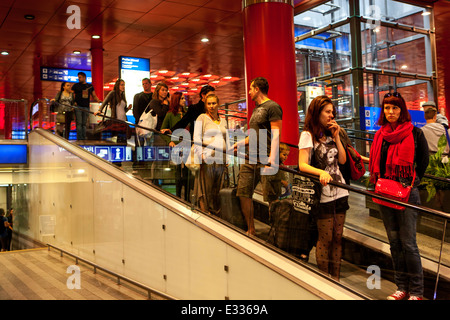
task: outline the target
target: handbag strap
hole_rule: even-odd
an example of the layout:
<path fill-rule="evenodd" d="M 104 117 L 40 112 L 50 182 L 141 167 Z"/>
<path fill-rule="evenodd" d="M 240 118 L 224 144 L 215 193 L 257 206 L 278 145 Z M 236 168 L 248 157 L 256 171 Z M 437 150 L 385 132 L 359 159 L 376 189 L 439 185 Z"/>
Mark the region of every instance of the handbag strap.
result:
<path fill-rule="evenodd" d="M 446 127 L 443 123 L 442 125 L 444 126 L 445 135 L 446 133 L 447 142 L 450 148 L 450 139 L 447 128 Z"/>
<path fill-rule="evenodd" d="M 414 169 L 413 179 L 411 183 L 411 187 L 413 187 L 416 175 L 416 170 Z"/>

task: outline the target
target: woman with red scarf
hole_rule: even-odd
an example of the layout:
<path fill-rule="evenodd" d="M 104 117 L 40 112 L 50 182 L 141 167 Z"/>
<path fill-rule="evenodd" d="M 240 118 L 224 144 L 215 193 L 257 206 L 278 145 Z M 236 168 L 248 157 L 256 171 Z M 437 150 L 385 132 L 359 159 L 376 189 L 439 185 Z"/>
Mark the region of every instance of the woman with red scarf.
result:
<path fill-rule="evenodd" d="M 404 100 L 398 92 L 386 94 L 382 103 L 380 116 L 378 123 L 381 127 L 375 136 L 370 152 L 369 169 L 372 183 L 376 183 L 378 178 L 385 178 L 398 181 L 406 186 L 413 184 L 408 203 L 420 204 L 418 187 L 428 165 L 428 145 L 421 129 L 414 127 L 411 122 L 411 118 Z M 399 210 L 380 205 L 380 210 L 389 241 L 395 274 L 394 278 L 398 290 L 386 298 L 389 300 L 422 300 L 423 294 L 423 273 L 420 255 L 416 240 L 416 226 L 418 211 L 411 208 Z M 414 179 L 414 170 L 416 174 Z"/>

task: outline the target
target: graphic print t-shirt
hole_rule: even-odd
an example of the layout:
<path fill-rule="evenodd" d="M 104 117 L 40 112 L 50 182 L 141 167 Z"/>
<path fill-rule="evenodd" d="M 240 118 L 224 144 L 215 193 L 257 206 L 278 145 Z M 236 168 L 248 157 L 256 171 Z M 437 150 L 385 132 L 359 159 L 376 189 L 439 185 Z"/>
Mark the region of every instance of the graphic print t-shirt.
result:
<path fill-rule="evenodd" d="M 267 150 L 267 158 L 270 154 L 271 142 L 271 126 L 270 122 L 280 120 L 282 120 L 283 113 L 280 105 L 275 102 L 271 100 L 269 100 L 254 108 L 252 115 L 249 122 L 249 128 L 254 130 L 256 134 L 256 139 L 257 143 L 256 148 L 249 147 L 249 158 L 254 159 L 258 154 L 258 150 Z M 266 135 L 268 139 L 259 139 L 260 131 L 265 130 Z M 250 144 L 252 143 L 250 140 Z"/>
<path fill-rule="evenodd" d="M 345 180 L 339 169 L 338 160 L 338 150 L 336 144 L 330 136 L 327 137 L 325 142 L 318 142 L 314 143 L 314 152 L 310 152 L 309 164 L 311 164 L 311 157 L 312 155 L 316 158 L 314 162 L 316 168 L 323 170 L 329 173 L 335 182 L 339 182 L 345 184 Z M 327 186 L 323 186 L 320 202 L 325 203 L 350 195 L 347 190 L 328 184 Z M 300 136 L 299 149 L 313 148 L 313 142 L 311 134 L 307 131 L 303 131 Z"/>

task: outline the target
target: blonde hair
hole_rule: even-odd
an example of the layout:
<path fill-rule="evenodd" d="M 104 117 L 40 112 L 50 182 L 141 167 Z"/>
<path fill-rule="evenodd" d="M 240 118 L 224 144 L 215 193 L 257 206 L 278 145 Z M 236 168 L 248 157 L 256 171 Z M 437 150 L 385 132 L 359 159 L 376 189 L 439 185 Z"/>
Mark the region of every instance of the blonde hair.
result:
<path fill-rule="evenodd" d="M 280 146 L 279 147 L 280 153 L 284 151 L 290 152 L 290 147 L 285 143 L 280 143 Z"/>

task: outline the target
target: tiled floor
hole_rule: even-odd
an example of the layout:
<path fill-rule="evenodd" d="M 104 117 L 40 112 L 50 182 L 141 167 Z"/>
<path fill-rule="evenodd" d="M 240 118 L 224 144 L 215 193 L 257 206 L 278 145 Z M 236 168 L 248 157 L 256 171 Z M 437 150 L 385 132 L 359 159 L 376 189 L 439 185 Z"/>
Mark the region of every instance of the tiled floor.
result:
<path fill-rule="evenodd" d="M 74 288 L 75 282 L 75 275 L 73 271 L 67 273 L 69 267 L 76 263 L 71 257 L 65 256 L 61 257 L 59 252 L 43 248 L 39 249 L 22 250 L 0 253 L 0 300 L 148 300 L 147 292 L 126 284 L 119 285 L 116 280 L 100 272 L 94 273 L 92 267 L 82 264 L 75 265 L 79 268 L 80 289 Z"/>

